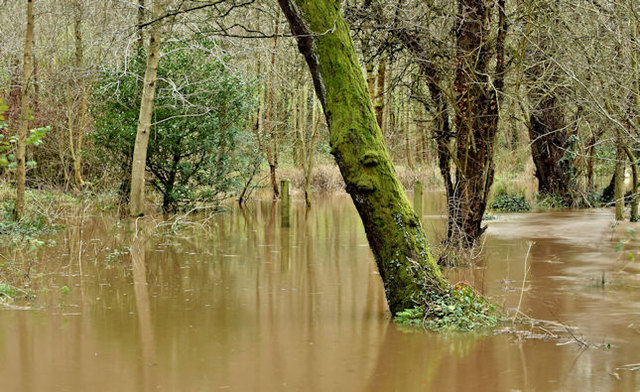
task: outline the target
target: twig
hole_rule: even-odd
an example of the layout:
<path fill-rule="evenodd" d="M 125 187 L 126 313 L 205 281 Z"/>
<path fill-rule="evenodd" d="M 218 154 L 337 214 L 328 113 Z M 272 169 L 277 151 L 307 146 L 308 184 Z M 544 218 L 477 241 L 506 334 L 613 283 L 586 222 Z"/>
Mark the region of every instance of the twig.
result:
<path fill-rule="evenodd" d="M 524 270 L 522 284 L 521 291 L 517 308 L 513 318 L 513 322 L 515 322 L 517 316 L 520 312 L 520 309 L 523 297 L 524 289 L 524 287 L 526 283 L 526 278 L 528 273 L 527 262 L 532 246 L 534 243 L 532 240 L 529 244 L 527 252 L 524 261 Z"/>

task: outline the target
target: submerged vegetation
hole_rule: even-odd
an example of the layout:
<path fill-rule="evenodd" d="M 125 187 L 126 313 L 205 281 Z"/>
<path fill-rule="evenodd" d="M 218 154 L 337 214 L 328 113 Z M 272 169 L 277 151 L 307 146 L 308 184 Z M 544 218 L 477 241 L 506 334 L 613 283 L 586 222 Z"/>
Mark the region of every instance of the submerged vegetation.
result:
<path fill-rule="evenodd" d="M 497 306 L 466 284 L 460 282 L 443 295 L 435 295 L 428 293 L 420 296 L 417 300 L 418 306 L 405 310 L 396 314 L 394 321 L 400 324 L 410 326 L 420 326 L 433 331 L 456 331 L 463 332 L 496 328 L 503 317 Z"/>

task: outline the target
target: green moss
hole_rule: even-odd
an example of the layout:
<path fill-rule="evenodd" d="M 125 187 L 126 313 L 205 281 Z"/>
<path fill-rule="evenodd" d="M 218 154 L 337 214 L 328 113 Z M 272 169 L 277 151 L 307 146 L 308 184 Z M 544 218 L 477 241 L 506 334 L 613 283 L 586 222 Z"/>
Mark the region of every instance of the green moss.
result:
<path fill-rule="evenodd" d="M 390 310 L 394 314 L 414 305 L 415 298 L 427 293 L 445 294 L 448 286 L 432 256 L 422 228 L 403 187 L 397 177 L 381 131 L 377 123 L 367 88 L 348 28 L 340 12 L 340 2 L 333 0 L 296 0 L 294 9 L 285 10 L 294 30 L 304 38 L 299 38 L 299 45 L 308 62 L 316 84 L 316 89 L 324 108 L 330 128 L 331 149 L 361 218 L 384 285 Z"/>
<path fill-rule="evenodd" d="M 361 159 L 362 164 L 366 166 L 374 166 L 380 163 L 381 158 L 379 153 L 375 151 L 368 151 L 363 154 L 363 155 Z"/>

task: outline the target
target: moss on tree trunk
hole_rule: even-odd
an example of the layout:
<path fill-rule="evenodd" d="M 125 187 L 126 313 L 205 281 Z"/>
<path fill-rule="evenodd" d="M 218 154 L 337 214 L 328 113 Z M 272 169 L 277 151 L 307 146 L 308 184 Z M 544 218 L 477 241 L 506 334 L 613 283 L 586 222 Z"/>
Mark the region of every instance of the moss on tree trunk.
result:
<path fill-rule="evenodd" d="M 297 36 L 299 48 L 309 65 L 317 95 L 324 109 L 330 131 L 331 149 L 341 171 L 349 192 L 360 215 L 384 285 L 390 310 L 393 314 L 414 306 L 413 298 L 423 287 L 417 282 L 421 280 L 429 282 L 426 289 L 434 293 L 444 293 L 448 286 L 432 256 L 420 223 L 397 177 L 375 116 L 369 94 L 348 28 L 340 12 L 340 2 L 335 0 L 279 0 L 280 5 L 288 19 L 293 33 Z"/>

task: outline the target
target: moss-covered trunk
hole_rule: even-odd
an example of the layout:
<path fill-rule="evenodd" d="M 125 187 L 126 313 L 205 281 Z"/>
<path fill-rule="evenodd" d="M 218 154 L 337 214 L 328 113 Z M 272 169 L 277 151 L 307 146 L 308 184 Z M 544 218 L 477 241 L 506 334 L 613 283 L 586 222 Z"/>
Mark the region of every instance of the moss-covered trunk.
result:
<path fill-rule="evenodd" d="M 393 314 L 413 306 L 412 296 L 421 289 L 414 274 L 419 270 L 430 284 L 427 289 L 442 294 L 448 286 L 432 256 L 420 223 L 397 177 L 375 116 L 367 88 L 347 26 L 341 14 L 339 0 L 279 0 L 280 5 L 288 19 L 293 33 L 297 36 L 299 48 L 309 65 L 317 95 L 324 109 L 329 128 L 332 152 L 338 164 L 350 194 L 360 215 L 384 285 L 389 306 Z"/>

